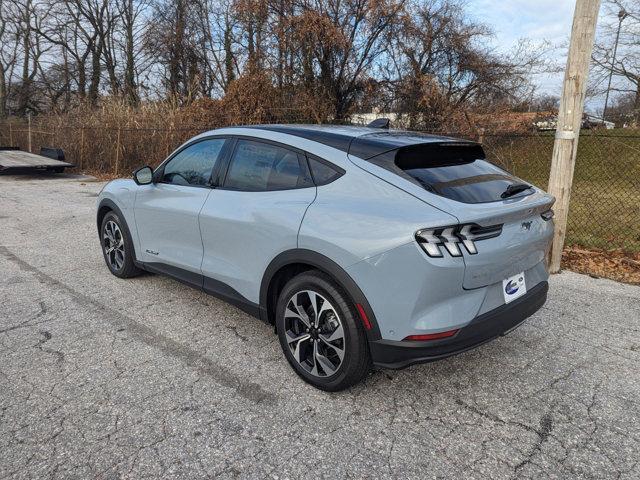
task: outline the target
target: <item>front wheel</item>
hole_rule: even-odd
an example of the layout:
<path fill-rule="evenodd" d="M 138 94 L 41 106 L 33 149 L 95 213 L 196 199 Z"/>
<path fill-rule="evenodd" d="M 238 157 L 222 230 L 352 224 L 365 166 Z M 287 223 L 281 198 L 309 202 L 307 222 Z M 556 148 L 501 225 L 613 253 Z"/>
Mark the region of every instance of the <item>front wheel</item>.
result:
<path fill-rule="evenodd" d="M 351 302 L 339 286 L 326 275 L 318 271 L 307 271 L 293 278 L 284 287 L 279 297 L 276 313 L 276 325 L 281 346 L 286 357 L 292 367 L 301 378 L 317 388 L 328 391 L 337 391 L 345 389 L 361 381 L 367 374 L 372 366 L 365 333 Z"/>
<path fill-rule="evenodd" d="M 116 276 L 122 278 L 129 278 L 140 274 L 141 272 L 135 265 L 133 255 L 133 244 L 124 221 L 114 212 L 109 212 L 105 216 L 102 222 L 100 233 L 101 244 L 104 258 L 107 265 L 111 273 Z"/>

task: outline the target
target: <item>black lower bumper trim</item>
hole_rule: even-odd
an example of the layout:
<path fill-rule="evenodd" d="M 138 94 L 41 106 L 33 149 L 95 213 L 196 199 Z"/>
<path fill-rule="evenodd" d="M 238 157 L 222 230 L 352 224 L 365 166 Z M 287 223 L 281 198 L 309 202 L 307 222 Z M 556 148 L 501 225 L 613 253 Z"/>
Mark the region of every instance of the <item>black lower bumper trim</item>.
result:
<path fill-rule="evenodd" d="M 548 282 L 541 282 L 520 298 L 477 317 L 461 330 L 453 337 L 441 340 L 425 342 L 419 341 L 403 341 L 381 340 L 369 342 L 373 363 L 377 366 L 385 368 L 396 369 L 404 368 L 417 363 L 424 363 L 448 357 L 471 349 L 507 333 L 516 327 L 543 306 L 547 298 Z"/>

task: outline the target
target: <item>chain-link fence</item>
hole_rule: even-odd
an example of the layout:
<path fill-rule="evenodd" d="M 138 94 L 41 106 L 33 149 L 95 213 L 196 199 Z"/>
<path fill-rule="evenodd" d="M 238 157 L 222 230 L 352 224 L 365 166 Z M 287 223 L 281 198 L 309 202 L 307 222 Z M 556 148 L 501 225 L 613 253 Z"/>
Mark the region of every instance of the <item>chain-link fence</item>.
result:
<path fill-rule="evenodd" d="M 570 205 L 567 244 L 590 248 L 621 249 L 632 252 L 640 252 L 640 132 L 623 130 L 588 130 L 581 133 Z M 10 145 L 38 152 L 43 145 L 64 149 L 67 160 L 75 164 L 80 170 L 116 176 L 127 176 L 135 168 L 142 165 L 157 165 L 182 142 L 199 133 L 222 125 L 183 125 L 174 127 L 142 128 L 48 126 L 33 122 L 30 129 L 26 123 L 0 123 L 0 145 Z M 484 134 L 479 139 L 483 144 L 489 159 L 523 179 L 543 188 L 547 188 L 554 138 L 553 132 L 524 134 Z M 469 137 L 467 133 L 459 136 Z"/>
<path fill-rule="evenodd" d="M 640 132 L 595 130 L 582 132 L 580 137 L 570 202 L 566 244 L 609 250 L 619 248 L 634 252 L 640 252 Z M 484 137 L 483 144 L 490 160 L 504 167 L 518 176 L 542 188 L 547 189 L 554 139 L 554 133 L 517 135 L 488 135 Z"/>

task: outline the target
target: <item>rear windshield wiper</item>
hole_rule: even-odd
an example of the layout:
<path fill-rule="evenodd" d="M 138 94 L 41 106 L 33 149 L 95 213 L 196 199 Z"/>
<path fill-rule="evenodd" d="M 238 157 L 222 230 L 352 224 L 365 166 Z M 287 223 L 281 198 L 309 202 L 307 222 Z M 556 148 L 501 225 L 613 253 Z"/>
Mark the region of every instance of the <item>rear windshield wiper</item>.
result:
<path fill-rule="evenodd" d="M 508 186 L 506 190 L 501 194 L 501 198 L 507 198 L 512 196 L 516 194 L 529 189 L 533 187 L 530 185 L 523 183 L 515 183 L 517 184 L 512 184 Z"/>

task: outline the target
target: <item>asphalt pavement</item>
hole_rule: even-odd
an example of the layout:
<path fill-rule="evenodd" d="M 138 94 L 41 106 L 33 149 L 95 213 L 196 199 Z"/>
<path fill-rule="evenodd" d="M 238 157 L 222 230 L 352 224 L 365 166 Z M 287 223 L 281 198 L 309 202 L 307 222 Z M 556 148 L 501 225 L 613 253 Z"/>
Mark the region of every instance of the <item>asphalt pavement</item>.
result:
<path fill-rule="evenodd" d="M 148 275 L 125 281 L 110 275 L 101 256 L 95 223 L 95 199 L 103 184 L 89 177 L 51 175 L 47 176 L 0 176 L 0 478 L 379 478 L 640 478 L 640 288 L 567 272 L 551 277 L 549 299 L 544 307 L 513 333 L 460 356 L 399 371 L 374 371 L 361 385 L 337 394 L 321 392 L 302 382 L 288 366 L 272 328 L 227 304 L 162 276 Z"/>

